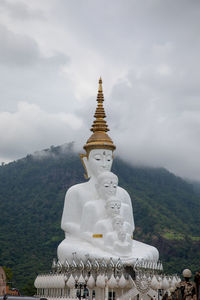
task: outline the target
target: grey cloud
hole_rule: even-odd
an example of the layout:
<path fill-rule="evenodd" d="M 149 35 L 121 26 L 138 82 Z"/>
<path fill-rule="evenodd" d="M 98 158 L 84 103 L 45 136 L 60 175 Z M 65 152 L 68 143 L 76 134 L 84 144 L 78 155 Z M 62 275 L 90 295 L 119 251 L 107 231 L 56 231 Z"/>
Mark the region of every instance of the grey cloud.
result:
<path fill-rule="evenodd" d="M 1 0 L 0 3 L 0 9 L 3 10 L 4 14 L 5 12 L 12 18 L 14 18 L 22 20 L 26 20 L 31 18 L 42 19 L 44 18 L 44 16 L 42 12 L 42 10 L 36 9 L 35 10 L 31 9 L 28 5 L 22 2 L 18 1 L 17 2 L 13 1 L 5 0 Z"/>
<path fill-rule="evenodd" d="M 103 54 L 111 60 L 115 60 L 126 62 L 130 64 L 134 62 L 132 54 L 137 54 L 142 52 L 142 60 L 148 62 L 152 60 L 149 47 L 153 44 L 162 44 L 171 41 L 181 43 L 183 47 L 187 43 L 200 43 L 197 40 L 198 33 L 200 12 L 199 8 L 200 6 L 198 1 L 193 1 L 191 6 L 187 0 L 169 1 L 108 1 L 101 1 L 101 6 L 94 1 L 73 1 L 63 2 L 62 0 L 56 2 L 55 9 L 55 16 L 72 28 L 75 35 L 79 35 L 80 43 L 86 43 L 98 52 Z M 184 48 L 180 49 L 184 52 Z"/>
<path fill-rule="evenodd" d="M 6 142 L 4 134 L 4 145 L 10 158 L 29 151 L 43 148 L 53 144 L 75 140 L 77 149 L 81 149 L 90 134 L 89 129 L 91 125 L 96 104 L 96 85 L 93 80 L 94 76 L 102 75 L 105 86 L 105 106 L 110 134 L 117 146 L 117 153 L 131 163 L 165 167 L 179 175 L 193 178 L 200 179 L 199 156 L 200 100 L 200 62 L 199 58 L 200 48 L 199 30 L 200 22 L 200 1 L 187 2 L 187 0 L 151 1 L 113 1 L 102 0 L 100 5 L 97 1 L 90 0 L 82 1 L 44 0 L 41 9 L 46 19 L 42 22 L 36 20 L 32 21 L 23 19 L 21 23 L 32 26 L 23 29 L 19 21 L 11 23 L 4 36 L 0 38 L 5 45 L 3 48 L 0 74 L 1 106 L 2 111 L 18 112 L 17 103 L 23 101 L 33 103 L 48 115 L 63 112 L 74 114 L 83 124 L 79 129 L 69 127 L 56 117 L 52 127 L 49 122 L 39 122 L 38 133 L 34 135 L 29 126 L 33 139 L 15 146 L 16 140 Z M 30 13 L 40 6 L 38 1 L 31 5 Z M 54 53 L 48 57 L 41 54 L 39 45 L 43 47 L 43 52 Z M 12 30 L 16 23 L 20 26 L 16 28 L 21 35 L 16 35 Z M 25 118 L 20 133 L 21 141 L 26 123 Z M 46 119 L 46 115 L 39 113 L 40 117 Z M 27 114 L 31 117 L 31 109 Z M 42 34 L 38 34 L 40 27 Z M 60 130 L 60 138 L 57 137 Z M 67 53 L 69 57 L 62 54 Z"/>
<path fill-rule="evenodd" d="M 0 63 L 2 64 L 13 65 L 20 65 L 20 66 L 33 64 L 38 60 L 40 53 L 39 55 L 39 50 L 36 42 L 32 39 L 26 36 L 21 35 L 13 33 L 4 26 L 0 25 L 0 45 L 1 43 L 0 52 Z"/>
<path fill-rule="evenodd" d="M 38 45 L 35 40 L 25 35 L 17 34 L 9 30 L 4 26 L 0 24 L 0 45 L 1 43 L 0 52 L 0 62 L 1 64 L 18 66 L 21 67 L 25 66 L 30 67 L 30 65 L 45 63 L 47 65 L 63 65 L 69 62 L 69 58 L 62 53 L 57 52 L 54 56 L 48 57 L 47 58 L 41 55 Z"/>
<path fill-rule="evenodd" d="M 195 178 L 200 180 L 199 165 L 199 152 L 200 144 L 199 140 L 200 116 L 200 105 L 196 106 L 190 105 L 191 99 L 180 91 L 182 98 L 187 105 L 187 110 L 185 109 L 186 105 L 178 106 L 173 105 L 173 100 L 176 104 L 176 99 L 170 99 L 169 93 L 165 92 L 162 94 L 151 86 L 151 91 L 142 79 L 137 83 L 132 79 L 130 87 L 130 77 L 129 80 L 129 87 L 124 81 L 114 87 L 111 96 L 108 109 L 111 113 L 113 117 L 109 120 L 112 131 L 112 136 L 118 147 L 118 154 L 133 164 L 155 166 L 153 167 L 163 166 L 177 174 L 186 177 Z"/>
<path fill-rule="evenodd" d="M 34 104 L 30 104 L 26 102 L 20 102 L 17 109 L 14 113 L 2 112 L 0 114 L 0 134 L 1 138 L 0 157 L 1 161 L 5 161 L 10 160 L 10 157 L 21 157 L 36 150 L 40 150 L 41 148 L 47 148 L 51 145 L 56 145 L 63 144 L 67 141 L 72 141 L 74 137 L 81 128 L 82 126 L 82 120 L 72 113 L 49 113 L 43 110 L 38 106 Z"/>
<path fill-rule="evenodd" d="M 56 109 L 56 105 L 62 111 L 57 102 L 57 98 L 59 98 L 61 107 L 65 106 L 66 99 L 70 98 L 74 99 L 68 88 L 70 80 L 64 76 L 63 72 L 61 71 L 64 66 L 69 64 L 70 60 L 68 56 L 58 51 L 54 52 L 54 55 L 44 57 L 41 53 L 39 47 L 35 40 L 25 35 L 17 34 L 8 29 L 4 26 L 0 26 L 0 41 L 1 45 L 0 52 L 0 62 L 1 66 L 0 71 L 0 83 L 1 95 L 0 110 L 16 111 L 18 101 L 26 101 L 40 103 L 42 107 L 47 106 L 49 110 Z"/>

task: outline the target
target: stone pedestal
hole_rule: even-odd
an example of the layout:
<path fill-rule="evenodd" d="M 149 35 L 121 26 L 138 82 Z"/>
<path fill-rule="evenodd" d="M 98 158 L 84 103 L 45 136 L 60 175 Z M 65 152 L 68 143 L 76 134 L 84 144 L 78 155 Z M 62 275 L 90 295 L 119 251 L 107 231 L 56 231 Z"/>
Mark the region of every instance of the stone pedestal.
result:
<path fill-rule="evenodd" d="M 67 299 L 76 299 L 81 296 L 91 300 L 121 300 L 133 300 L 131 299 L 140 300 L 154 299 L 160 300 L 167 290 L 169 294 L 171 288 L 175 289 L 181 279 L 177 277 L 164 276 L 162 273 L 162 262 L 139 260 L 132 266 L 127 266 L 122 263 L 120 259 L 116 261 L 111 258 L 108 262 L 88 259 L 84 262 L 75 256 L 71 262 L 65 262 L 65 266 L 59 262 L 53 261 L 51 273 L 38 275 L 35 281 L 35 286 L 37 289 L 37 297 L 44 297 L 50 300 L 62 298 Z"/>

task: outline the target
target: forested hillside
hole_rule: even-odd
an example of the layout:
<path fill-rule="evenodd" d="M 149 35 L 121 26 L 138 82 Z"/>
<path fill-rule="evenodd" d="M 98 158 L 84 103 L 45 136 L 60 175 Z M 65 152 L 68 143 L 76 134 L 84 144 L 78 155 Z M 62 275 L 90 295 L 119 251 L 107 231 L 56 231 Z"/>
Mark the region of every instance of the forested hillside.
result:
<path fill-rule="evenodd" d="M 51 265 L 52 258 L 56 256 L 56 250 L 59 243 L 64 237 L 60 225 L 65 193 L 70 186 L 85 180 L 83 176 L 84 171 L 78 155 L 72 151 L 72 143 L 64 147 L 54 147 L 34 155 L 29 155 L 25 158 L 0 167 L 0 264 L 11 268 L 14 274 L 14 285 L 23 288 L 35 277 L 37 272 L 48 271 Z M 119 185 L 123 187 L 129 192 L 132 199 L 136 229 L 134 233 L 135 238 L 156 246 L 159 250 L 166 272 L 181 272 L 184 267 L 190 268 L 194 271 L 199 269 L 200 253 L 200 195 L 194 192 L 192 185 L 161 168 L 157 169 L 133 167 L 119 159 L 115 158 L 112 171 L 119 176 Z"/>

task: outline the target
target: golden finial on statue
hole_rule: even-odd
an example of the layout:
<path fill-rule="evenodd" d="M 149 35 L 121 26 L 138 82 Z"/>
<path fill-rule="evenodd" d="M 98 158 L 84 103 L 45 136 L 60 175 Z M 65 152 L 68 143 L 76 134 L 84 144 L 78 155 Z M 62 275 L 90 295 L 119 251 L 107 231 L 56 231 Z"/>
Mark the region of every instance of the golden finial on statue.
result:
<path fill-rule="evenodd" d="M 86 150 L 87 154 L 89 154 L 90 150 L 95 149 L 109 149 L 113 151 L 114 151 L 116 147 L 113 143 L 113 142 L 106 132 L 109 131 L 108 125 L 104 119 L 106 117 L 103 105 L 104 98 L 103 94 L 102 81 L 101 76 L 99 80 L 99 85 L 97 97 L 97 107 L 94 116 L 95 120 L 93 122 L 91 129 L 90 129 L 93 133 L 86 143 L 83 148 Z"/>
<path fill-rule="evenodd" d="M 98 91 L 101 92 L 102 92 L 102 78 L 100 76 L 99 81 L 99 87 Z"/>

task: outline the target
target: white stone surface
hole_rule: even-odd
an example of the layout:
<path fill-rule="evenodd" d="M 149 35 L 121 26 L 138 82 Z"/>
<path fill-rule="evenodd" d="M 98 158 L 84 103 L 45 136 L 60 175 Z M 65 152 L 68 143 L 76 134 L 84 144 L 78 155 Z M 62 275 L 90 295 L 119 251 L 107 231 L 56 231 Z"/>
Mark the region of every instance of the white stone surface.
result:
<path fill-rule="evenodd" d="M 66 194 L 62 218 L 61 227 L 65 233 L 65 238 L 58 247 L 58 258 L 63 263 L 72 257 L 72 253 L 76 252 L 79 259 L 85 260 L 85 255 L 89 254 L 90 258 L 103 258 L 108 259 L 111 257 L 116 258 L 120 257 L 124 263 L 130 264 L 138 258 L 142 259 L 147 259 L 157 261 L 159 256 L 157 249 L 146 244 L 130 239 L 135 228 L 134 224 L 132 204 L 129 194 L 122 188 L 118 186 L 118 181 L 117 176 L 110 172 L 113 160 L 112 151 L 104 149 L 96 149 L 90 151 L 88 159 L 85 156 L 84 160 L 87 171 L 90 177 L 88 182 L 82 183 L 71 187 Z M 103 237 L 98 237 L 100 235 Z"/>

